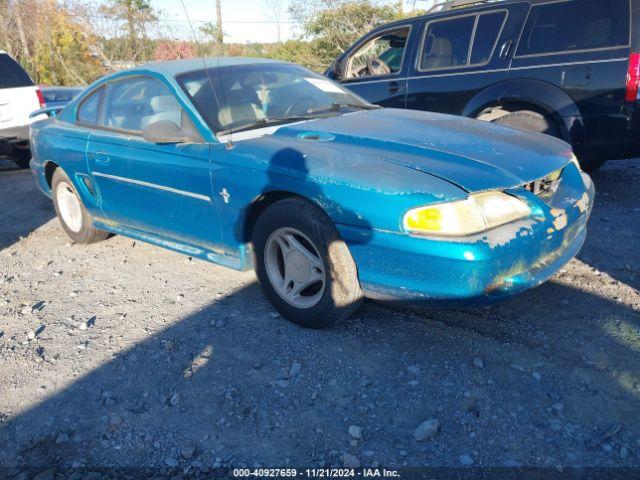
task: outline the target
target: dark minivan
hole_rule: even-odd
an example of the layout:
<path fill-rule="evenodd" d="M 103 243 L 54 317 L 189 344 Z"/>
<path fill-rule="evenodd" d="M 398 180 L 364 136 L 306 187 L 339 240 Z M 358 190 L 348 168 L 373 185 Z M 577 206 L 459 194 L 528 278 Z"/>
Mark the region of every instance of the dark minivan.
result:
<path fill-rule="evenodd" d="M 471 2 L 441 11 L 379 27 L 360 39 L 332 64 L 327 74 L 367 100 L 386 107 L 417 109 L 461 115 L 546 133 L 559 137 L 570 143 L 586 170 L 595 170 L 607 159 L 640 157 L 640 97 L 638 91 L 640 77 L 640 4 L 638 0 L 498 0 Z"/>

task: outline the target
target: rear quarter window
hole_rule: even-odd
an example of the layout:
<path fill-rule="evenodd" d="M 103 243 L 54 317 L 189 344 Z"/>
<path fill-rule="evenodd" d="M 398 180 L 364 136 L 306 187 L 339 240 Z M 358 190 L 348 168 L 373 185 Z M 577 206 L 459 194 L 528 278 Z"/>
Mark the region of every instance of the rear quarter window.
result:
<path fill-rule="evenodd" d="M 532 6 L 531 10 L 518 47 L 517 56 L 524 56 L 620 47 L 628 46 L 630 42 L 630 0 L 572 0 Z"/>
<path fill-rule="evenodd" d="M 101 103 L 102 97 L 104 93 L 104 86 L 96 91 L 90 94 L 87 98 L 83 100 L 78 108 L 77 119 L 78 123 L 93 125 L 97 125 L 99 120 Z"/>
<path fill-rule="evenodd" d="M 14 88 L 25 87 L 34 85 L 29 76 L 20 65 L 7 54 L 0 54 L 0 88 Z"/>

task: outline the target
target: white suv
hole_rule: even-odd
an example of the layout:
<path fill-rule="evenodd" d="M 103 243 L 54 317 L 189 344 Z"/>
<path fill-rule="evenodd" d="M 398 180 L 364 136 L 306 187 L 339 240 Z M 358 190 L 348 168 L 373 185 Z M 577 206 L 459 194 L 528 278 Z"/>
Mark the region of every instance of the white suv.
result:
<path fill-rule="evenodd" d="M 0 157 L 10 158 L 22 168 L 28 168 L 30 159 L 29 142 L 29 133 L 30 123 L 36 120 L 29 117 L 31 113 L 45 106 L 44 99 L 40 90 L 33 82 L 21 66 L 5 52 L 0 50 Z"/>

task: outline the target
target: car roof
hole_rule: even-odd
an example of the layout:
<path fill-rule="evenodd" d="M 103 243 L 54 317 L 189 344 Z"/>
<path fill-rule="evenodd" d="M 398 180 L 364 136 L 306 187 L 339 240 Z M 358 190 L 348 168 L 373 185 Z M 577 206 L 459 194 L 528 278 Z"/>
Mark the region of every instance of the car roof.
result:
<path fill-rule="evenodd" d="M 289 63 L 270 59 L 245 57 L 198 57 L 191 59 L 187 59 L 159 62 L 152 62 L 127 70 L 126 73 L 134 73 L 138 71 L 153 72 L 176 77 L 181 74 L 203 69 L 205 66 L 210 69 L 234 66 L 239 66 L 257 64 L 284 64 Z"/>
<path fill-rule="evenodd" d="M 397 25 L 405 25 L 410 22 L 418 20 L 452 16 L 457 14 L 474 13 L 478 11 L 487 10 L 498 8 L 508 5 L 523 3 L 532 5 L 544 3 L 553 3 L 559 0 L 491 0 L 485 1 L 479 0 L 478 2 L 452 9 L 425 13 L 425 14 L 414 17 L 407 18 L 388 23 L 376 28 L 375 30 L 388 28 Z"/>

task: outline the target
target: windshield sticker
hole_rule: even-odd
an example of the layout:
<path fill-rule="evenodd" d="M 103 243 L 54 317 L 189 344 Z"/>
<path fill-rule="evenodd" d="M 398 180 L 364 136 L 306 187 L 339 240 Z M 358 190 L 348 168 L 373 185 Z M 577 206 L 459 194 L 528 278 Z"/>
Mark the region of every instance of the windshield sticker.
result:
<path fill-rule="evenodd" d="M 316 78 L 310 78 L 306 77 L 305 80 L 321 90 L 328 93 L 340 93 L 344 95 L 345 91 L 330 81 L 328 80 Z"/>

